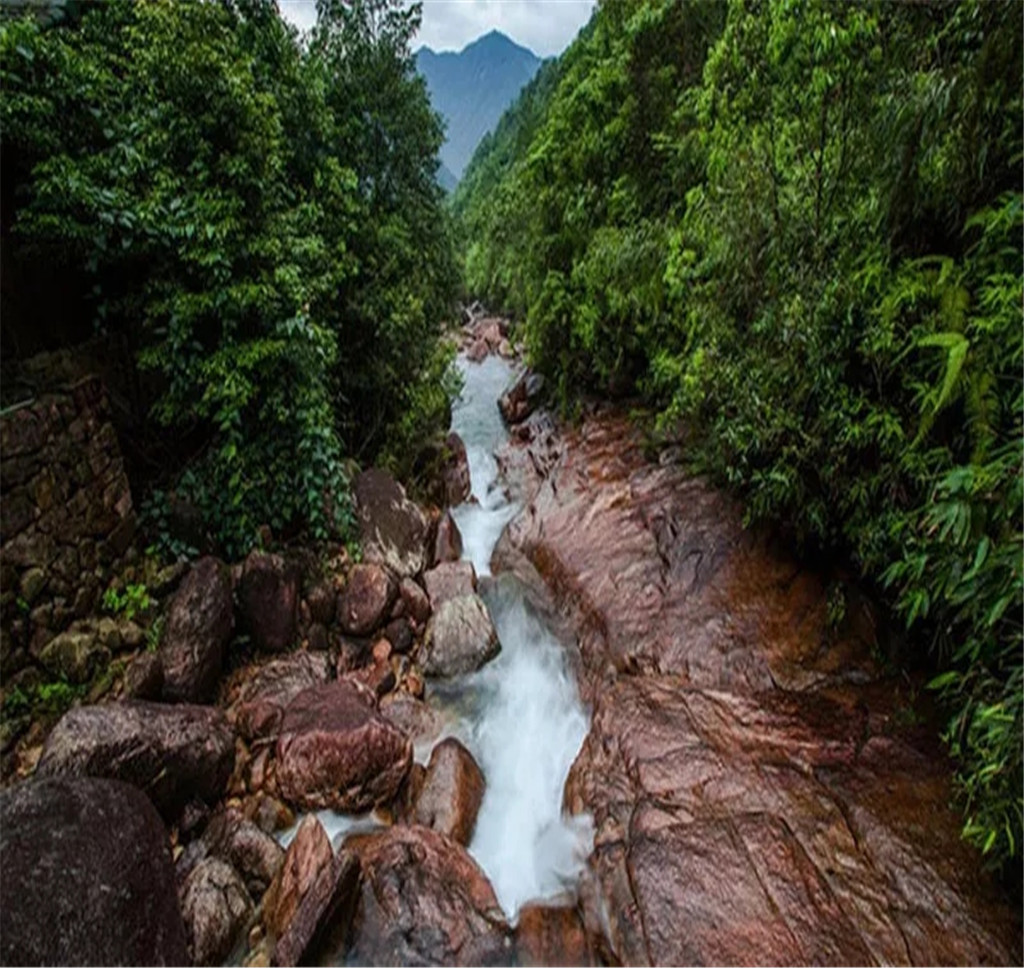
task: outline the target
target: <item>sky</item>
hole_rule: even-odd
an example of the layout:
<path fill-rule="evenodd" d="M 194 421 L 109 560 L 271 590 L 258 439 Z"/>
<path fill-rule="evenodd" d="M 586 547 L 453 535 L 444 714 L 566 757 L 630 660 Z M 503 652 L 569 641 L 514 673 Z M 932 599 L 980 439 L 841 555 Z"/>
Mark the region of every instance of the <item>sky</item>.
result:
<path fill-rule="evenodd" d="M 426 45 L 437 51 L 460 50 L 473 40 L 494 28 L 542 57 L 561 53 L 588 19 L 596 0 L 423 0 L 422 25 L 413 46 Z M 315 23 L 315 0 L 278 0 L 283 15 L 302 30 Z"/>

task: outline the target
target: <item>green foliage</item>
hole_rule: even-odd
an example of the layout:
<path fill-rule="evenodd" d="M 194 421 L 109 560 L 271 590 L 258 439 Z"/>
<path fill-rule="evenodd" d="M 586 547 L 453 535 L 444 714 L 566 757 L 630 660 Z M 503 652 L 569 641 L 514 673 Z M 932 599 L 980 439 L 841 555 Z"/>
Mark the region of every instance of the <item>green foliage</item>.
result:
<path fill-rule="evenodd" d="M 142 615 L 149 611 L 152 604 L 146 585 L 134 583 L 126 585 L 123 591 L 112 586 L 105 591 L 102 602 L 104 610 L 113 615 L 122 615 L 131 622 L 137 615 Z"/>
<path fill-rule="evenodd" d="M 582 390 L 640 395 L 661 412 L 662 427 L 688 426 L 699 465 L 744 496 L 749 520 L 774 521 L 804 547 L 846 556 L 883 592 L 937 672 L 934 684 L 951 711 L 947 739 L 959 762 L 966 835 L 997 862 L 1019 856 L 1022 825 L 1022 410 L 1022 15 L 1020 5 L 967 2 L 954 5 L 836 4 L 810 0 L 716 4 L 610 0 L 599 6 L 587 30 L 524 96 L 478 153 L 454 202 L 465 232 L 467 278 L 475 293 L 524 316 L 532 363 L 548 375 L 567 406 Z M 838 622 L 844 602 L 829 597 L 829 615 Z"/>
<path fill-rule="evenodd" d="M 261 524 L 278 532 L 301 526 L 317 538 L 344 533 L 350 521 L 344 452 L 372 458 L 385 448 L 408 403 L 436 373 L 439 329 L 455 290 L 455 270 L 449 225 L 434 178 L 442 129 L 413 70 L 409 44 L 420 10 L 391 0 L 322 1 L 312 39 L 304 46 L 270 0 L 177 4 L 118 1 L 85 5 L 77 22 L 45 29 L 29 19 L 5 22 L 0 37 L 4 90 L 2 113 L 4 155 L 17 179 L 16 237 L 26 249 L 90 280 L 97 326 L 124 334 L 159 394 L 152 417 L 199 445 L 172 484 L 176 493 L 201 510 L 207 529 L 230 555 L 241 554 L 254 544 Z M 437 406 L 424 407 L 424 425 L 437 416 Z"/>
<path fill-rule="evenodd" d="M 88 692 L 88 685 L 74 685 L 62 679 L 38 684 L 26 689 L 16 686 L 5 692 L 1 713 L 5 721 L 29 714 L 36 718 L 57 719 Z"/>

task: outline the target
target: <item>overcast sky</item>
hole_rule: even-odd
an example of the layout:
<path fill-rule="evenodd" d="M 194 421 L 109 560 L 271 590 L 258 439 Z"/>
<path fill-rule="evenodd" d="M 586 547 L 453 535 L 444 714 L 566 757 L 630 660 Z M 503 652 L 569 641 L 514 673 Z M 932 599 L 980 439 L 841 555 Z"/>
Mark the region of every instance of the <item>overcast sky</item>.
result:
<path fill-rule="evenodd" d="M 497 29 L 542 57 L 561 53 L 588 19 L 596 0 L 423 0 L 423 15 L 421 29 L 414 46 L 425 45 L 437 50 L 460 50 L 470 42 L 493 29 Z M 284 16 L 303 30 L 315 23 L 315 0 L 278 0 Z"/>

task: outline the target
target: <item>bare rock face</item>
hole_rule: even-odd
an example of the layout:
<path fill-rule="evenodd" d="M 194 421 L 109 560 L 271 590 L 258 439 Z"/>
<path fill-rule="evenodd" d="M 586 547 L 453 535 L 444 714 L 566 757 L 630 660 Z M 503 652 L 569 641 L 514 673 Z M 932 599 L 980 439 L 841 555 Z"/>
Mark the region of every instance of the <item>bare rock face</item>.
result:
<path fill-rule="evenodd" d="M 404 490 L 392 477 L 382 470 L 374 468 L 361 473 L 353 481 L 352 490 L 360 526 L 360 536 L 365 561 L 385 566 L 398 577 L 413 577 L 421 572 L 428 562 L 429 522 L 420 508 L 406 497 Z"/>
<path fill-rule="evenodd" d="M 218 708 L 128 701 L 103 705 L 75 707 L 63 716 L 47 739 L 37 771 L 43 776 L 89 776 L 126 781 L 146 792 L 165 818 L 172 821 L 193 796 L 213 803 L 222 794 L 233 769 L 235 749 L 234 734 L 222 712 Z"/>
<path fill-rule="evenodd" d="M 350 635 L 367 636 L 386 622 L 391 607 L 397 595 L 397 590 L 393 579 L 385 568 L 376 564 L 359 564 L 352 569 L 345 587 L 338 597 L 338 622 L 343 632 Z"/>
<path fill-rule="evenodd" d="M 450 677 L 474 671 L 495 657 L 501 651 L 498 637 L 485 604 L 477 595 L 462 595 L 441 602 L 428 623 L 421 660 L 424 673 L 429 676 Z"/>
<path fill-rule="evenodd" d="M 284 799 L 304 809 L 334 809 L 340 812 L 361 812 L 394 798 L 412 762 L 412 747 L 406 736 L 376 711 L 373 694 L 350 680 L 339 681 L 310 689 L 297 695 L 285 712 L 277 745 L 277 783 Z"/>
<path fill-rule="evenodd" d="M 349 963 L 390 965 L 415 964 L 478 965 L 508 963 L 512 953 L 509 931 L 488 880 L 463 847 L 427 828 L 395 826 L 380 833 L 348 838 L 345 846 L 359 857 L 363 873 L 360 899 L 352 926 L 352 940 L 347 956 Z"/>
<path fill-rule="evenodd" d="M 458 561 L 462 554 L 463 546 L 461 534 L 450 512 L 446 511 L 439 520 L 435 539 L 433 559 L 435 564 Z"/>
<path fill-rule="evenodd" d="M 477 580 L 473 564 L 468 561 L 452 561 L 439 564 L 434 568 L 424 574 L 423 578 L 432 609 L 436 611 L 442 602 L 456 597 L 472 595 L 477 591 Z"/>
<path fill-rule="evenodd" d="M 422 786 L 416 801 L 415 822 L 438 832 L 465 846 L 470 843 L 486 785 L 483 775 L 469 750 L 455 738 L 447 738 L 433 749 Z"/>
<path fill-rule="evenodd" d="M 283 863 L 263 901 L 263 921 L 269 933 L 275 937 L 281 936 L 291 922 L 303 899 L 323 872 L 330 867 L 334 857 L 331 845 L 320 821 L 311 814 L 302 821 L 286 852 Z"/>
<path fill-rule="evenodd" d="M 329 655 L 325 652 L 303 651 L 273 660 L 247 670 L 232 707 L 235 723 L 241 735 L 250 740 L 275 736 L 279 730 L 284 711 L 295 696 L 307 689 L 327 682 L 331 675 Z"/>
<path fill-rule="evenodd" d="M 253 903 L 242 880 L 230 865 L 216 858 L 208 857 L 197 864 L 188 876 L 182 888 L 181 903 L 193 965 L 222 965 L 227 958 L 240 934 L 254 913 Z"/>
<path fill-rule="evenodd" d="M 171 702 L 207 702 L 214 694 L 223 664 L 225 649 L 234 628 L 233 602 L 230 576 L 227 567 L 215 558 L 205 556 L 194 565 L 181 583 L 169 606 L 160 651 L 164 681 L 163 685 L 164 697 Z"/>
<path fill-rule="evenodd" d="M 898 703 L 870 660 L 872 621 L 854 606 L 840 630 L 829 630 L 824 583 L 755 532 L 745 530 L 736 504 L 678 466 L 645 461 L 639 436 L 625 419 L 604 413 L 563 436 L 533 435 L 525 460 L 504 460 L 520 474 L 526 509 L 512 524 L 495 557 L 569 616 L 581 649 L 583 693 L 593 705 L 592 727 L 565 785 L 566 807 L 593 815 L 596 843 L 581 893 L 587 935 L 606 964 L 771 964 L 1008 963 L 1020 960 L 1017 923 L 959 836 L 960 819 L 950 807 L 949 767 L 934 737 L 897 725 L 891 713 Z"/>
<path fill-rule="evenodd" d="M 180 965 L 188 963 L 184 928 L 177 898 L 167 830 L 149 800 L 136 788 L 115 781 L 77 778 L 27 781 L 0 794 L 0 961 L 5 965 L 73 964 Z"/>
<path fill-rule="evenodd" d="M 298 569 L 278 555 L 253 550 L 245 561 L 238 587 L 238 594 L 240 613 L 256 647 L 263 652 L 283 652 L 295 644 L 300 583 Z"/>
<path fill-rule="evenodd" d="M 598 964 L 590 947 L 580 914 L 575 907 L 531 904 L 519 909 L 515 934 L 517 964 L 524 966 L 589 966 Z"/>

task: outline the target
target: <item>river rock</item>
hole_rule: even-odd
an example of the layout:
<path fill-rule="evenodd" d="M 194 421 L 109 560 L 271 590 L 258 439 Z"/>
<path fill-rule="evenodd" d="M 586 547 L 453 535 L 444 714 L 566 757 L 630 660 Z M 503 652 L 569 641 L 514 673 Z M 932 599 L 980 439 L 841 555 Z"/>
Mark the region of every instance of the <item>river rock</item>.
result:
<path fill-rule="evenodd" d="M 417 582 L 408 577 L 400 582 L 399 590 L 402 602 L 408 615 L 418 626 L 422 626 L 430 617 L 431 609 L 429 598 L 426 593 Z"/>
<path fill-rule="evenodd" d="M 445 440 L 446 455 L 442 471 L 442 480 L 445 504 L 450 507 L 458 505 L 467 499 L 471 492 L 471 482 L 467 451 L 462 439 L 457 433 L 451 432 Z"/>
<path fill-rule="evenodd" d="M 384 697 L 380 702 L 380 713 L 408 736 L 416 744 L 431 742 L 441 735 L 446 724 L 444 715 L 429 704 L 405 692 L 397 692 Z"/>
<path fill-rule="evenodd" d="M 590 966 L 598 964 L 590 947 L 580 914 L 575 907 L 529 904 L 519 908 L 515 933 L 517 964 L 526 968 L 545 966 Z"/>
<path fill-rule="evenodd" d="M 203 702 L 213 697 L 222 668 L 226 647 L 234 627 L 233 599 L 229 572 L 221 562 L 211 556 L 201 559 L 193 566 L 178 588 L 169 606 L 160 649 L 160 654 L 164 677 L 164 696 L 168 701 Z"/>
<path fill-rule="evenodd" d="M 313 963 L 317 950 L 337 948 L 345 944 L 358 895 L 358 888 L 361 869 L 357 858 L 350 852 L 343 850 L 320 871 L 316 879 L 302 897 L 295 911 L 275 944 L 273 962 L 277 966 L 291 966 Z"/>
<path fill-rule="evenodd" d="M 429 522 L 420 508 L 406 497 L 404 489 L 387 473 L 376 467 L 358 474 L 351 485 L 359 522 L 361 543 L 365 561 L 384 565 L 398 577 L 413 577 L 421 572 L 428 562 Z"/>
<path fill-rule="evenodd" d="M 188 875 L 181 892 L 181 906 L 193 965 L 222 965 L 231 952 L 236 940 L 253 915 L 253 903 L 242 880 L 230 865 L 215 857 L 208 857 L 198 863 Z"/>
<path fill-rule="evenodd" d="M 386 965 L 415 964 L 475 965 L 508 963 L 512 951 L 508 929 L 488 879 L 461 845 L 427 828 L 396 826 L 379 833 L 348 838 L 345 845 L 359 857 L 363 875 L 360 899 L 352 926 L 352 941 L 347 956 L 349 963 Z"/>
<path fill-rule="evenodd" d="M 240 615 L 257 649 L 266 652 L 282 652 L 295 644 L 300 581 L 298 568 L 286 561 L 282 556 L 254 550 L 245 560 L 238 586 Z"/>
<path fill-rule="evenodd" d="M 230 864 L 243 878 L 247 889 L 253 898 L 258 899 L 263 895 L 282 867 L 285 852 L 275 839 L 234 808 L 225 808 L 214 815 L 201 838 L 209 855 L 218 857 Z"/>
<path fill-rule="evenodd" d="M 409 618 L 401 617 L 390 621 L 383 631 L 384 636 L 389 643 L 393 652 L 399 655 L 406 655 L 411 651 L 414 641 L 414 632 Z"/>
<path fill-rule="evenodd" d="M 474 595 L 477 590 L 477 580 L 473 564 L 468 561 L 453 561 L 440 564 L 423 575 L 432 610 L 436 611 L 442 602 L 458 597 Z"/>
<path fill-rule="evenodd" d="M 334 857 L 333 849 L 321 823 L 313 814 L 303 819 L 287 850 L 281 867 L 266 895 L 263 905 L 263 921 L 269 933 L 275 937 L 280 936 L 291 922 L 303 898 L 316 882 L 322 872 L 330 866 Z"/>
<path fill-rule="evenodd" d="M 457 525 L 450 512 L 446 511 L 438 522 L 434 546 L 434 552 L 433 559 L 435 564 L 445 562 L 457 562 L 461 556 L 463 548 L 462 538 Z"/>
<path fill-rule="evenodd" d="M 498 407 L 506 423 L 510 425 L 518 424 L 527 418 L 537 406 L 544 387 L 544 379 L 542 375 L 531 372 L 526 372 L 499 398 Z"/>
<path fill-rule="evenodd" d="M 284 799 L 304 809 L 333 809 L 343 812 L 362 812 L 391 799 L 399 789 L 412 760 L 412 747 L 405 735 L 376 711 L 373 694 L 347 679 L 309 689 L 295 697 L 285 712 L 277 745 L 277 783 Z"/>
<path fill-rule="evenodd" d="M 326 683 L 331 678 L 331 664 L 329 655 L 325 652 L 302 651 L 247 669 L 232 708 L 232 714 L 239 732 L 249 740 L 274 736 L 278 733 L 285 708 L 300 693 L 309 688 Z"/>
<path fill-rule="evenodd" d="M 478 595 L 462 595 L 441 602 L 429 621 L 423 645 L 421 662 L 424 673 L 429 676 L 450 677 L 474 671 L 495 657 L 501 651 L 495 628 L 485 605 Z"/>
<path fill-rule="evenodd" d="M 338 598 L 338 622 L 343 632 L 349 635 L 366 636 L 381 626 L 386 620 L 397 593 L 395 583 L 386 569 L 378 564 L 358 564 L 352 568 L 346 584 Z"/>
<path fill-rule="evenodd" d="M 158 653 L 145 652 L 138 655 L 131 663 L 125 673 L 124 686 L 124 694 L 128 699 L 147 700 L 158 700 L 162 695 L 164 680 L 162 660 Z"/>
<path fill-rule="evenodd" d="M 77 778 L 29 781 L 0 793 L 0 963 L 8 965 L 73 964 L 178 965 L 188 964 L 184 927 L 178 904 L 167 831 L 149 800 L 136 788 L 115 781 Z"/>
<path fill-rule="evenodd" d="M 337 612 L 337 592 L 332 582 L 324 581 L 312 587 L 307 595 L 307 602 L 310 612 L 311 622 L 325 626 L 329 626 L 334 620 Z"/>
<path fill-rule="evenodd" d="M 472 755 L 461 742 L 454 738 L 448 738 L 437 745 L 432 751 L 425 778 L 416 801 L 415 822 L 432 829 L 464 845 L 469 845 L 486 787 L 484 777 Z"/>
<path fill-rule="evenodd" d="M 234 765 L 234 734 L 221 710 L 208 707 L 130 701 L 73 708 L 62 717 L 47 739 L 38 768 L 40 776 L 92 776 L 125 781 L 145 791 L 166 819 L 173 820 L 190 798 L 197 797 L 212 802 L 221 796 Z"/>
<path fill-rule="evenodd" d="M 481 338 L 476 338 L 471 341 L 465 350 L 465 356 L 468 361 L 474 363 L 480 363 L 488 356 L 490 349 L 486 341 Z"/>

